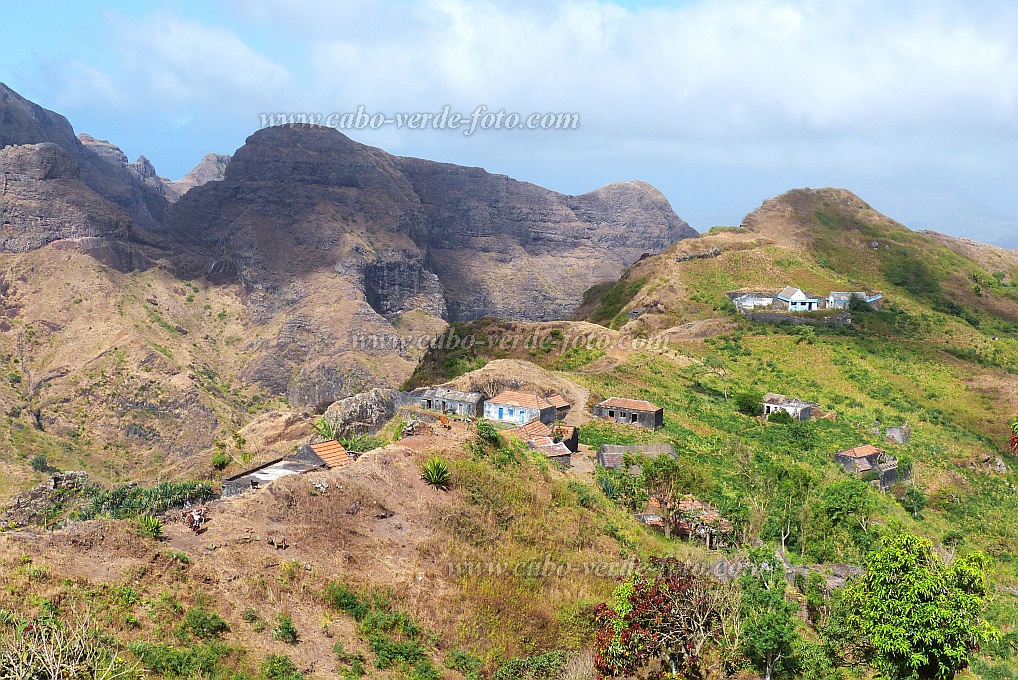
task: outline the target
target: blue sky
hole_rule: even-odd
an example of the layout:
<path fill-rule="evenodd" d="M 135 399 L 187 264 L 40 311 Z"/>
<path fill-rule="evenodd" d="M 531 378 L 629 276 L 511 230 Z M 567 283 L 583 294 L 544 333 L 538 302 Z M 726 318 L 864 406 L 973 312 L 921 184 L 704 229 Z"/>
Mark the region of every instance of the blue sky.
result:
<path fill-rule="evenodd" d="M 484 130 L 467 137 L 457 130 L 350 130 L 351 137 L 394 153 L 478 166 L 567 193 L 584 193 L 612 180 L 645 179 L 663 191 L 679 214 L 701 231 L 715 224 L 735 224 L 764 200 L 795 187 L 844 186 L 911 228 L 929 228 L 1018 248 L 1018 9 L 1011 2 L 879 2 L 872 0 L 753 0 L 668 2 L 379 0 L 226 0 L 216 3 L 164 1 L 5 3 L 0 8 L 0 80 L 33 101 L 67 116 L 77 131 L 111 140 L 133 159 L 144 153 L 164 177 L 179 178 L 209 151 L 230 153 L 258 128 L 261 113 L 297 112 L 342 113 L 358 108 L 386 114 L 440 111 L 444 104 L 469 115 L 478 105 L 518 113 L 577 112 L 582 122 L 577 130 Z"/>

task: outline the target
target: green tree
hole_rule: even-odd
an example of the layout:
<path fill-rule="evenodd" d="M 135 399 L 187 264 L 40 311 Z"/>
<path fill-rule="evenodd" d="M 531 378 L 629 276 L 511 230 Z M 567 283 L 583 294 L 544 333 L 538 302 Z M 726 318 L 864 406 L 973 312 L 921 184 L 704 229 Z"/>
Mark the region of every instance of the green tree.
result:
<path fill-rule="evenodd" d="M 734 402 L 737 410 L 742 413 L 748 416 L 758 416 L 762 413 L 763 391 L 752 387 L 748 387 L 736 393 L 734 397 Z"/>
<path fill-rule="evenodd" d="M 799 607 L 785 599 L 785 588 L 784 567 L 780 560 L 761 549 L 750 549 L 749 556 L 752 565 L 739 579 L 742 591 L 742 612 L 744 617 L 743 642 L 743 653 L 764 675 L 765 680 L 770 680 L 776 674 L 788 671 L 792 666 L 795 645 L 798 638 L 794 617 Z"/>
<path fill-rule="evenodd" d="M 700 364 L 693 367 L 694 374 L 698 376 L 703 374 L 712 375 L 721 379 L 723 386 L 723 393 L 725 401 L 728 402 L 728 386 L 727 382 L 730 372 L 727 361 L 720 356 L 715 354 L 711 354 L 704 358 Z"/>
<path fill-rule="evenodd" d="M 677 504 L 678 498 L 682 493 L 681 485 L 683 478 L 682 468 L 677 460 L 668 455 L 660 455 L 653 458 L 642 458 L 642 476 L 643 482 L 649 496 L 658 500 L 661 507 L 661 514 L 666 537 L 670 537 L 672 528 L 672 514 Z"/>
<path fill-rule="evenodd" d="M 927 539 L 903 532 L 887 540 L 882 548 L 870 554 L 866 561 L 866 575 L 846 588 L 846 599 L 851 609 L 850 622 L 865 634 L 874 649 L 879 667 L 889 677 L 896 680 L 949 680 L 968 663 L 969 655 L 983 643 L 996 637 L 1000 634 L 982 618 L 983 598 L 988 590 L 989 558 L 976 551 L 945 566 L 933 551 L 932 543 Z"/>

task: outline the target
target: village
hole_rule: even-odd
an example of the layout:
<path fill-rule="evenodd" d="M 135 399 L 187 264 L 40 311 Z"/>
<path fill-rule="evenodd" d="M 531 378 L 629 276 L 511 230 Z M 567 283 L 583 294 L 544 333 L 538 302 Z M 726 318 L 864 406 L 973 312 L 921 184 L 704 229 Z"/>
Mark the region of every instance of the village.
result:
<path fill-rule="evenodd" d="M 466 391 L 441 384 L 393 394 L 394 418 L 401 423 L 400 443 L 420 438 L 426 447 L 437 440 L 476 435 L 484 422 L 500 434 L 524 444 L 531 452 L 566 474 L 591 483 L 604 473 L 624 474 L 638 480 L 643 474 L 643 464 L 663 456 L 679 465 L 675 445 L 666 442 L 633 444 L 606 443 L 594 450 L 579 442 L 579 429 L 591 421 L 603 421 L 652 433 L 664 427 L 664 408 L 645 400 L 612 396 L 593 404 L 587 412 L 585 404 L 570 403 L 561 393 L 522 388 L 496 389 L 490 397 L 479 391 Z M 649 493 L 633 511 L 638 521 L 669 536 L 699 541 L 710 549 L 728 548 L 738 543 L 733 524 L 715 507 L 689 493 L 663 497 Z M 354 465 L 361 453 L 347 450 L 339 440 L 338 431 L 320 416 L 321 428 L 291 455 L 276 458 L 222 480 L 222 494 L 225 498 L 261 488 L 282 477 Z M 848 474 L 888 493 L 894 484 L 912 479 L 910 467 L 900 470 L 897 458 L 888 448 L 908 443 L 912 432 L 908 421 L 901 425 L 872 429 L 871 434 L 881 435 L 888 449 L 867 443 L 829 454 L 830 460 Z M 822 412 L 818 403 L 776 393 L 766 393 L 760 403 L 758 417 L 763 422 L 803 422 L 819 419 L 836 420 L 837 414 Z"/>

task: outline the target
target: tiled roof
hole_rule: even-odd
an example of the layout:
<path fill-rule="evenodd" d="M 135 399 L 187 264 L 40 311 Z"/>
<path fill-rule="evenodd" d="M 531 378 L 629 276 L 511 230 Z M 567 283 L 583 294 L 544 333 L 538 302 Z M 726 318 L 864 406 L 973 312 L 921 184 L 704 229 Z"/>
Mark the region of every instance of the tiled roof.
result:
<path fill-rule="evenodd" d="M 494 397 L 488 400 L 488 403 L 497 404 L 541 410 L 552 407 L 552 404 L 546 399 L 535 394 L 507 390 L 499 393 Z"/>
<path fill-rule="evenodd" d="M 332 440 L 313 444 L 309 446 L 315 454 L 331 468 L 343 467 L 352 463 L 353 459 L 343 446 L 338 441 Z"/>
<path fill-rule="evenodd" d="M 535 437 L 550 436 L 553 431 L 551 427 L 537 420 L 533 420 L 525 425 L 507 430 L 506 434 L 517 436 L 526 441 Z"/>
<path fill-rule="evenodd" d="M 547 397 L 547 401 L 557 408 L 555 409 L 564 408 L 568 408 L 571 406 L 569 402 L 565 400 L 563 396 L 559 394 L 552 394 Z"/>
<path fill-rule="evenodd" d="M 599 403 L 599 406 L 630 410 L 645 411 L 649 411 L 653 412 L 659 410 L 659 407 L 647 401 L 615 397 L 611 397 Z"/>
<path fill-rule="evenodd" d="M 882 453 L 885 451 L 867 443 L 867 445 L 865 445 L 845 450 L 838 452 L 838 455 L 851 458 L 864 458 L 871 455 Z"/>

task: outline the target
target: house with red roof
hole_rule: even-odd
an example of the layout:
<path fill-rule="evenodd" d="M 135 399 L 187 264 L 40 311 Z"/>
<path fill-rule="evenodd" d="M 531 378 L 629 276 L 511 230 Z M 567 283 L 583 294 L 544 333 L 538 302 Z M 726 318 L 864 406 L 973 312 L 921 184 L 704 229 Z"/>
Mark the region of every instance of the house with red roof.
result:
<path fill-rule="evenodd" d="M 647 401 L 615 397 L 611 397 L 594 406 L 593 413 L 595 417 L 625 424 L 639 425 L 651 429 L 655 429 L 663 426 L 663 409 Z"/>

